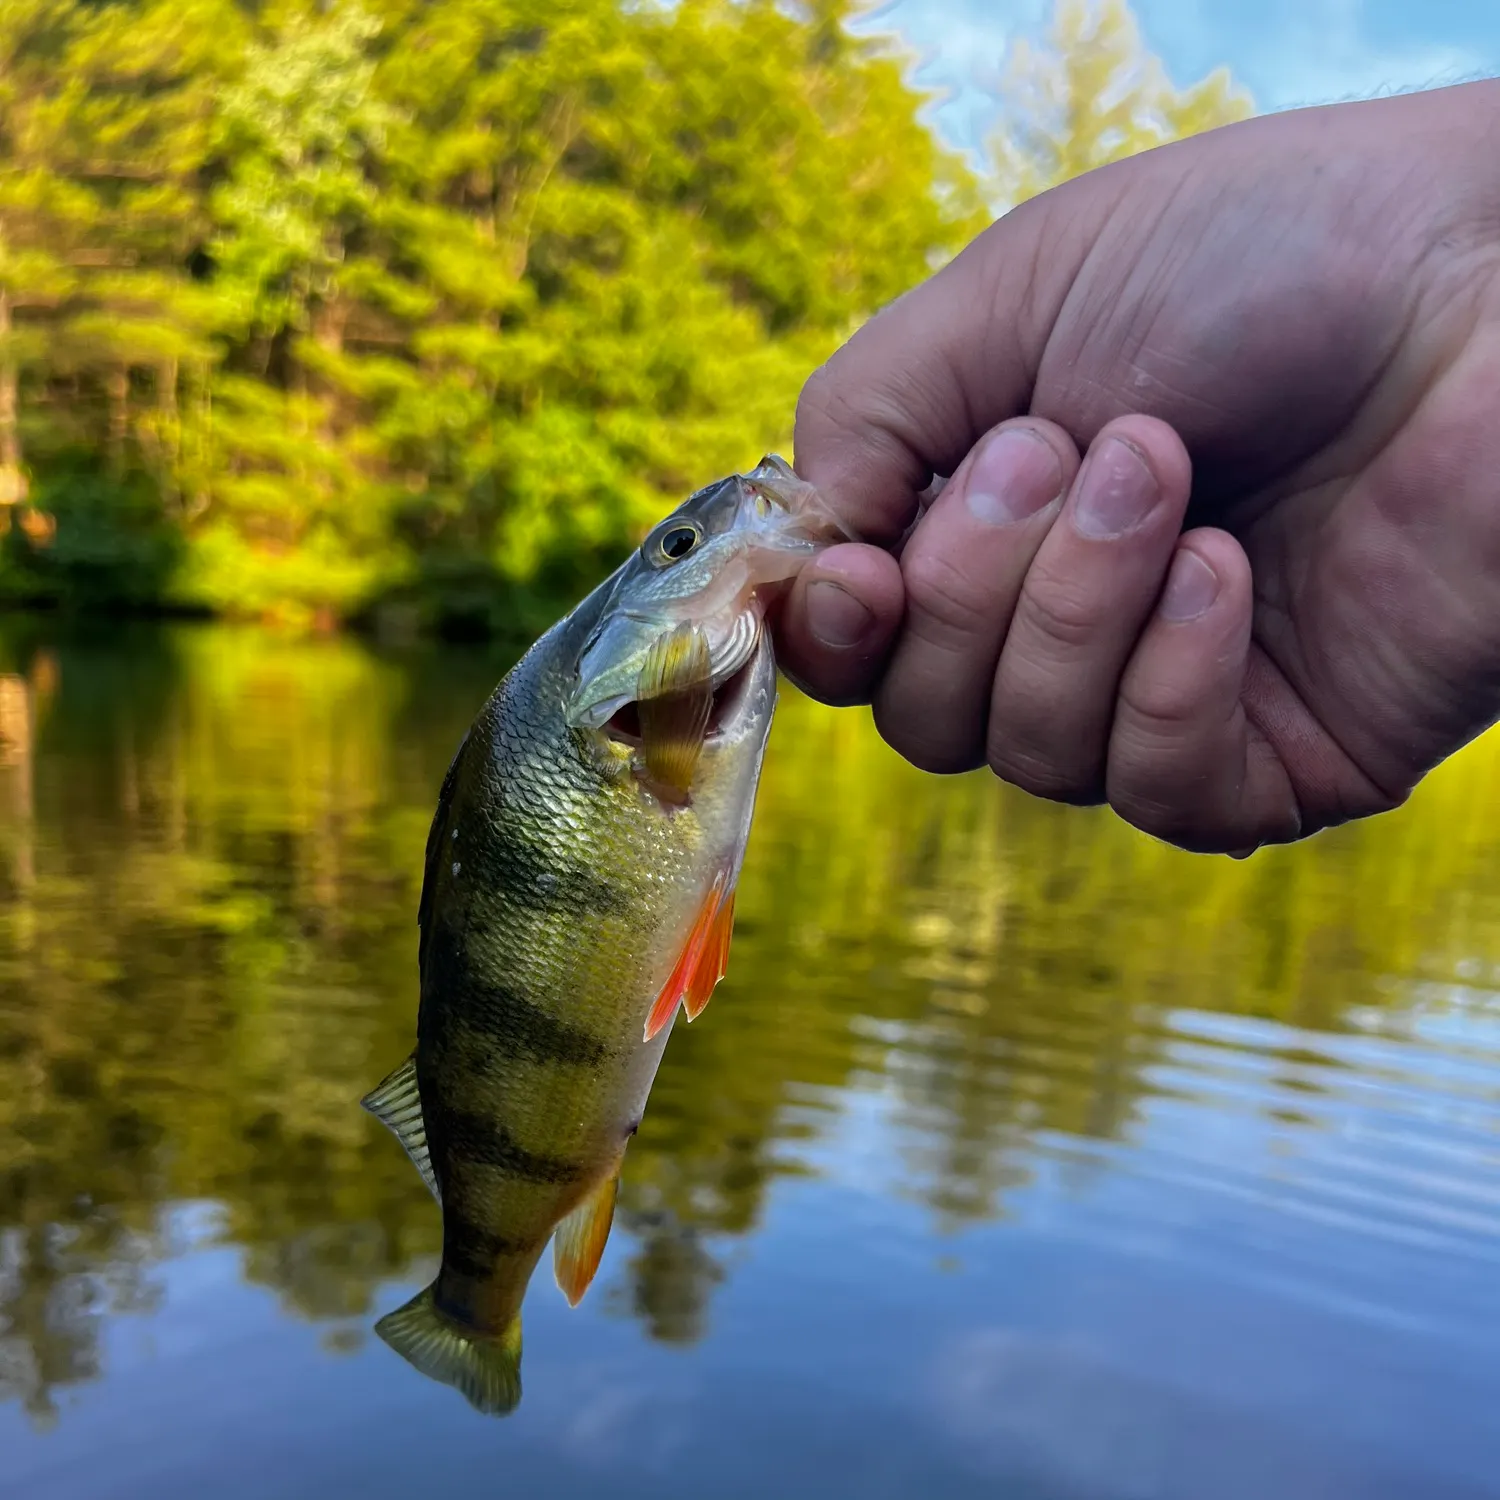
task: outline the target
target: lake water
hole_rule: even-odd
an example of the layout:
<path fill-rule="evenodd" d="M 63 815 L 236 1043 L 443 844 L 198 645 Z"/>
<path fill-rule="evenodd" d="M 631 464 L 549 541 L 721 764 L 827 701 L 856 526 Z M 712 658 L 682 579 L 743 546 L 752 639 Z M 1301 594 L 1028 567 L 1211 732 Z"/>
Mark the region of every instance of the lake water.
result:
<path fill-rule="evenodd" d="M 415 918 L 424 840 L 444 767 L 506 661 L 452 648 L 382 652 L 348 640 L 295 641 L 219 627 L 72 630 L 15 619 L 0 626 L 0 1496 L 28 1500 L 493 1496 L 1087 1500 L 1500 1496 L 1500 738 L 1471 747 L 1395 815 L 1239 864 L 1170 852 L 1098 812 L 1049 807 L 979 776 L 927 779 L 883 748 L 862 711 L 832 712 L 785 693 L 739 897 L 730 973 L 700 1023 L 676 1031 L 625 1172 L 620 1216 L 592 1292 L 571 1312 L 542 1265 L 526 1304 L 525 1399 L 509 1420 L 486 1419 L 400 1361 L 369 1329 L 430 1277 L 439 1245 L 439 1214 L 398 1145 L 356 1102 L 409 1049 L 417 1000 Z"/>

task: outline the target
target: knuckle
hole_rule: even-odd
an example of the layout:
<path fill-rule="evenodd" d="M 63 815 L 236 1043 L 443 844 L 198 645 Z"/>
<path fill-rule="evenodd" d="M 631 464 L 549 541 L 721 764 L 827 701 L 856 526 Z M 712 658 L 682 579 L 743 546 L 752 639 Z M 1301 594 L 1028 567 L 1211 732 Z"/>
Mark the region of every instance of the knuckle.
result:
<path fill-rule="evenodd" d="M 1148 745 L 1176 741 L 1196 725 L 1203 712 L 1201 685 L 1186 678 L 1127 674 L 1120 688 L 1120 733 L 1132 740 Z"/>
<path fill-rule="evenodd" d="M 955 716 L 927 715 L 893 708 L 885 694 L 878 694 L 873 705 L 873 714 L 877 731 L 888 745 L 917 769 L 931 774 L 946 775 L 963 773 L 974 769 L 984 761 L 979 748 L 982 738 L 982 728 Z"/>
<path fill-rule="evenodd" d="M 991 628 L 995 609 L 995 598 L 984 582 L 973 577 L 941 550 L 924 548 L 907 554 L 902 561 L 902 571 L 909 609 L 951 635 L 965 637 L 978 635 Z"/>
<path fill-rule="evenodd" d="M 1121 819 L 1143 833 L 1179 848 L 1196 853 L 1219 852 L 1236 844 L 1225 830 L 1211 828 L 1196 814 L 1196 810 L 1175 799 L 1172 791 L 1154 782 L 1150 785 L 1130 785 L 1128 781 L 1111 776 L 1108 787 L 1108 803 Z"/>
<path fill-rule="evenodd" d="M 1091 768 L 1070 767 L 1060 764 L 1057 759 L 1012 738 L 992 733 L 987 752 L 987 762 L 992 772 L 1000 779 L 1036 797 L 1075 806 L 1093 806 L 1103 801 L 1102 778 Z"/>
<path fill-rule="evenodd" d="M 795 423 L 798 433 L 805 438 L 807 432 L 817 428 L 837 428 L 848 424 L 847 404 L 841 392 L 840 384 L 829 363 L 825 362 L 812 372 L 802 387 L 796 406 Z"/>
<path fill-rule="evenodd" d="M 1072 654 L 1096 640 L 1099 634 L 1102 616 L 1098 597 L 1087 592 L 1075 582 L 1052 577 L 1032 581 L 1023 595 L 1020 610 L 1026 628 L 1058 650 Z"/>

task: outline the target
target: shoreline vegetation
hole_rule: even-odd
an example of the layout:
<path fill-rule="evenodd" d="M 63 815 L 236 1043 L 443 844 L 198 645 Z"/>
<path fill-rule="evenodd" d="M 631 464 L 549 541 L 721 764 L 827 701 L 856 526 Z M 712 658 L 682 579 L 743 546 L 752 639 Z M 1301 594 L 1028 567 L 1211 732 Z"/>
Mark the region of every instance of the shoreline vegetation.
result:
<path fill-rule="evenodd" d="M 14 0 L 0 12 L 0 607 L 239 618 L 293 627 L 476 638 L 533 634 L 596 582 L 657 516 L 697 486 L 788 446 L 801 382 L 860 322 L 922 278 L 1009 206 L 1078 171 L 1250 113 L 1251 103 L 1222 72 L 1179 91 L 1147 50 L 1125 0 L 1059 0 L 1047 38 L 995 60 L 994 115 L 984 151 L 960 155 L 933 135 L 911 56 L 860 32 L 860 1 L 443 0 Z"/>

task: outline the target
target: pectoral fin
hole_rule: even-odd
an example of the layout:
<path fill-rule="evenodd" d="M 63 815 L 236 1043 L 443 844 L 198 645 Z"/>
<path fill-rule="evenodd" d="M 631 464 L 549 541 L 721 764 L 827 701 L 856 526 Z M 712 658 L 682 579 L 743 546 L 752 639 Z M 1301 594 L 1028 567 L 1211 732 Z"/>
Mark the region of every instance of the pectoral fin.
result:
<path fill-rule="evenodd" d="M 683 998 L 684 1011 L 689 1022 L 694 1021 L 707 1005 L 718 983 L 727 971 L 727 962 L 733 925 L 735 891 L 730 889 L 719 904 L 711 923 L 703 949 Z"/>
<path fill-rule="evenodd" d="M 618 1174 L 614 1173 L 558 1225 L 553 1242 L 555 1279 L 572 1306 L 577 1306 L 585 1294 L 597 1271 L 611 1228 L 618 1187 Z"/>
<path fill-rule="evenodd" d="M 705 742 L 713 704 L 712 671 L 709 643 L 701 627 L 683 621 L 653 646 L 639 676 L 637 705 L 642 752 L 647 773 L 657 786 L 685 798 Z"/>
<path fill-rule="evenodd" d="M 643 1038 L 648 1042 L 672 1020 L 680 1003 L 686 1002 L 690 1019 L 701 1013 L 724 970 L 733 916 L 733 889 L 725 891 L 726 877 L 722 872 L 715 879 L 699 910 L 676 965 L 649 1012 Z"/>
<path fill-rule="evenodd" d="M 360 1103 L 395 1134 L 435 1197 L 441 1202 L 441 1195 L 430 1157 L 416 1076 L 415 1053 L 374 1088 Z"/>

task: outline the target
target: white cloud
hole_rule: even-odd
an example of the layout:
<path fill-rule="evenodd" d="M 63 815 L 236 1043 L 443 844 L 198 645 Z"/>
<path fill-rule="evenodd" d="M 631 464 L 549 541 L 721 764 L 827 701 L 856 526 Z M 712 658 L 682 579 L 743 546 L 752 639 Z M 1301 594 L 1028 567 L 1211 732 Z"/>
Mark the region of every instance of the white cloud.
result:
<path fill-rule="evenodd" d="M 1134 0 L 1148 46 L 1162 56 L 1173 79 L 1183 86 L 1224 64 L 1252 91 L 1260 110 L 1275 110 L 1445 84 L 1500 70 L 1500 12 L 1442 36 L 1432 34 L 1419 11 L 1401 9 L 1408 40 L 1377 40 L 1370 0 L 1257 0 L 1256 4 L 1227 4 L 1222 0 Z M 943 96 L 931 112 L 945 138 L 964 149 L 978 144 L 995 112 L 985 88 L 1012 37 L 1040 33 L 1052 11 L 1052 0 L 892 0 L 861 21 L 859 31 L 896 33 L 918 58 L 912 81 Z"/>
<path fill-rule="evenodd" d="M 915 57 L 909 79 L 918 89 L 938 96 L 929 111 L 946 140 L 963 149 L 978 147 L 996 111 L 985 90 L 984 79 L 998 67 L 1013 36 L 1036 33 L 1043 24 L 1046 7 L 1041 0 L 1019 0 L 1014 5 L 972 4 L 965 0 L 895 0 L 866 16 L 854 29 L 867 35 L 882 34 L 894 37 Z"/>

